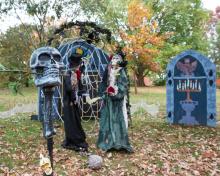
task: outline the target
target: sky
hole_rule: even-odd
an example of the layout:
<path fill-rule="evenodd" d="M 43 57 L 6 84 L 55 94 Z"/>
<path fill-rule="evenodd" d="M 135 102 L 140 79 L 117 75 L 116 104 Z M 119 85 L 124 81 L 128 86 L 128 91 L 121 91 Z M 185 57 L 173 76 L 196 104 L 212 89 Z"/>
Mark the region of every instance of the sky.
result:
<path fill-rule="evenodd" d="M 14 16 L 9 16 L 5 17 L 2 21 L 0 18 L 0 32 L 2 32 L 6 31 L 9 27 L 9 26 L 13 26 L 19 24 L 20 22 L 20 21 L 17 17 L 16 19 L 16 15 Z M 203 6 L 207 9 L 211 10 L 215 10 L 215 8 L 219 5 L 220 7 L 220 0 L 202 0 Z M 19 14 L 19 16 L 23 19 L 21 19 L 23 23 L 28 22 L 30 22 L 30 20 L 28 20 L 27 16 L 26 16 L 23 14 Z"/>
<path fill-rule="evenodd" d="M 204 7 L 211 10 L 215 10 L 215 7 L 219 5 L 220 7 L 220 0 L 202 0 L 203 4 Z"/>

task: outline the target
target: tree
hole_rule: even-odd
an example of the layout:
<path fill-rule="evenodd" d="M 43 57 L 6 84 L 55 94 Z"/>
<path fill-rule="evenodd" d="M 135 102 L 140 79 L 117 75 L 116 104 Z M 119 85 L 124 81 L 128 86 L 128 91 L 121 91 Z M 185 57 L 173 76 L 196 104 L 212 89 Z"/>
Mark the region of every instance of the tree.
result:
<path fill-rule="evenodd" d="M 213 42 L 216 41 L 207 34 L 207 28 L 215 24 L 210 24 L 210 18 L 209 11 L 204 9 L 202 6 L 201 0 L 174 0 L 176 1 L 170 0 L 145 0 L 146 3 L 151 6 L 154 11 L 154 18 L 158 23 L 160 27 L 160 33 L 163 34 L 167 32 L 172 34 L 166 41 L 157 59 L 156 59 L 160 64 L 162 68 L 163 72 L 162 71 L 161 76 L 164 80 L 165 71 L 167 64 L 172 57 L 183 51 L 188 49 L 192 49 L 197 50 L 207 55 L 210 51 L 209 46 L 210 42 L 212 46 L 214 46 Z M 215 50 L 217 55 L 218 52 Z M 213 18 L 212 20 L 217 20 Z M 216 31 L 216 28 L 213 29 Z"/>
<path fill-rule="evenodd" d="M 160 51 L 157 55 L 153 56 L 155 62 L 159 63 L 162 71 L 158 73 L 163 75 L 167 64 L 172 57 L 186 49 L 194 49 L 207 54 L 208 50 L 208 44 L 209 44 L 206 33 L 209 17 L 209 12 L 202 7 L 201 0 L 140 0 L 139 2 L 145 3 L 151 11 L 151 19 L 157 23 L 157 31 L 158 36 L 169 35 L 169 36 L 163 44 L 163 47 L 160 47 Z M 112 29 L 115 35 L 114 36 L 117 41 L 120 41 L 120 37 L 118 35 L 118 31 L 124 30 L 129 30 L 127 27 L 127 22 L 126 20 L 128 15 L 127 8 L 131 0 L 122 1 L 118 0 L 117 1 L 113 0 L 108 1 L 106 0 L 98 1 L 92 0 L 84 1 L 86 0 L 81 0 L 81 6 L 85 13 L 89 16 L 105 26 Z M 145 70 L 145 74 L 149 72 Z"/>
<path fill-rule="evenodd" d="M 156 72 L 160 70 L 159 64 L 155 60 L 159 53 L 159 49 L 163 47 L 164 43 L 165 36 L 158 33 L 159 27 L 157 23 L 153 18 L 153 13 L 151 8 L 136 0 L 132 0 L 128 7 L 127 25 L 127 29 L 120 32 L 122 38 L 124 43 L 124 50 L 127 55 L 128 61 L 129 59 L 130 66 L 134 73 L 135 77 L 137 77 L 138 82 L 138 86 L 144 86 L 143 79 L 146 73 L 146 70 L 150 71 L 154 71 Z"/>
<path fill-rule="evenodd" d="M 29 59 L 31 54 L 34 49 L 34 45 L 32 40 L 31 39 L 30 41 L 28 36 L 30 35 L 25 32 L 26 30 L 33 31 L 34 31 L 33 26 L 28 25 L 27 24 L 25 28 L 23 27 L 25 26 L 21 25 L 20 26 L 14 27 L 8 29 L 5 34 L 1 34 L 0 37 L 0 63 L 4 64 L 4 66 L 8 69 L 16 69 L 22 70 L 27 72 L 27 74 L 20 76 L 22 75 L 10 73 L 9 75 L 7 72 L 7 76 L 4 76 L 5 82 L 7 83 L 11 82 L 15 82 L 19 80 L 28 85 L 28 81 L 29 77 L 30 77 L 28 67 L 29 69 Z M 2 74 L 1 75 L 3 78 Z"/>
<path fill-rule="evenodd" d="M 100 1 L 94 0 L 80 0 L 80 7 L 82 8 L 83 12 L 88 18 L 90 20 L 94 20 L 105 27 L 111 30 L 116 37 L 118 36 L 118 32 L 119 32 L 121 28 L 125 27 L 125 23 L 127 15 L 127 8 L 130 1 L 131 0 L 98 0 Z"/>
<path fill-rule="evenodd" d="M 159 82 L 164 82 L 165 77 L 166 73 L 165 72 L 167 64 L 171 58 L 183 51 L 188 49 L 192 49 L 197 50 L 205 54 L 208 54 L 208 49 L 209 43 L 207 35 L 207 28 L 209 24 L 209 12 L 202 7 L 201 0 L 174 0 L 176 1 L 170 0 L 144 0 L 145 3 L 152 8 L 154 12 L 153 19 L 157 21 L 159 27 L 159 34 L 164 34 L 168 33 L 170 36 L 163 45 L 165 46 L 161 48 L 158 56 L 155 60 L 160 63 L 161 69 L 162 71 L 158 73 L 157 77 L 159 77 Z"/>
<path fill-rule="evenodd" d="M 155 12 L 154 18 L 158 23 L 160 27 L 160 33 L 164 33 L 166 32 L 173 33 L 170 38 L 166 41 L 174 45 L 187 46 L 192 49 L 198 50 L 207 53 L 208 49 L 208 44 L 207 40 L 206 31 L 209 19 L 209 13 L 207 10 L 203 9 L 202 5 L 201 0 L 174 0 L 176 1 L 170 0 L 148 0 L 147 2 L 152 8 Z"/>
<path fill-rule="evenodd" d="M 34 27 L 35 33 L 38 39 L 37 47 L 45 45 L 48 37 L 49 34 L 50 36 L 50 31 L 54 29 L 56 24 L 55 25 L 55 21 L 70 18 L 71 16 L 72 20 L 78 13 L 79 12 L 78 7 L 78 1 L 76 0 L 41 0 L 37 1 L 31 0 L 5 0 L 4 2 L 0 2 L 0 12 L 1 16 L 9 14 L 15 14 L 20 21 L 23 26 L 27 26 L 22 21 L 20 14 L 21 12 L 27 15 L 32 23 Z M 30 33 L 30 31 L 26 30 L 26 33 Z"/>
<path fill-rule="evenodd" d="M 210 23 L 208 30 L 210 43 L 210 47 L 209 52 L 210 56 L 216 65 L 219 65 L 220 63 L 220 6 L 219 6 L 217 7 L 216 7 L 215 11 L 210 13 L 211 16 Z"/>
<path fill-rule="evenodd" d="M 0 63 L 4 64 L 7 68 L 16 69 L 23 69 L 28 70 L 29 66 L 28 61 L 34 49 L 39 48 L 37 47 L 45 46 L 48 39 L 52 32 L 57 26 L 58 23 L 65 19 L 73 18 L 77 15 L 79 6 L 77 0 L 36 0 L 38 1 L 30 0 L 6 0 L 0 2 L 0 11 L 1 19 L 5 17 L 5 15 L 15 15 L 20 22 L 20 25 L 15 27 L 11 27 L 5 34 L 1 34 L 0 39 Z M 9 81 L 16 82 L 20 81 L 20 74 L 9 74 L 6 78 L 6 83 Z M 29 25 L 23 22 L 20 14 L 25 14 L 28 18 L 30 22 Z M 22 78 L 27 78 L 24 80 L 28 80 L 27 74 L 26 76 L 22 76 Z M 24 82 L 27 83 L 27 81 Z"/>

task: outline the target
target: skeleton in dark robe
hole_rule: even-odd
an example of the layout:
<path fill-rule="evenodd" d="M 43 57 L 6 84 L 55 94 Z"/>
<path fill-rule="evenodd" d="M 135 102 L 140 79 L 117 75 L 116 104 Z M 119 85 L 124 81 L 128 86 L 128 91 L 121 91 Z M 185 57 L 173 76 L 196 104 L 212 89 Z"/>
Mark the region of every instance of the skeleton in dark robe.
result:
<path fill-rule="evenodd" d="M 81 119 L 80 114 L 79 107 L 77 103 L 77 98 L 81 92 L 82 90 L 81 91 L 82 86 L 80 80 L 80 73 L 83 69 L 80 69 L 81 59 L 81 55 L 77 54 L 72 54 L 68 59 L 69 65 L 69 69 L 64 77 L 63 84 L 63 91 L 64 93 L 63 98 L 64 108 L 63 107 L 64 116 L 65 139 L 63 142 L 62 146 L 65 148 L 77 151 L 87 151 L 88 149 L 88 145 L 86 141 L 86 136 L 81 124 Z"/>
<path fill-rule="evenodd" d="M 124 150 L 128 152 L 134 152 L 129 142 L 127 127 L 126 122 L 127 111 L 126 106 L 126 97 L 128 89 L 128 81 L 125 70 L 122 66 L 121 68 L 122 59 L 119 55 L 115 55 L 112 59 L 111 64 L 109 64 L 103 78 L 103 80 L 99 87 L 99 94 L 103 100 L 103 107 L 100 114 L 100 127 L 98 140 L 97 145 L 101 150 L 108 151 L 113 149 L 116 150 Z"/>

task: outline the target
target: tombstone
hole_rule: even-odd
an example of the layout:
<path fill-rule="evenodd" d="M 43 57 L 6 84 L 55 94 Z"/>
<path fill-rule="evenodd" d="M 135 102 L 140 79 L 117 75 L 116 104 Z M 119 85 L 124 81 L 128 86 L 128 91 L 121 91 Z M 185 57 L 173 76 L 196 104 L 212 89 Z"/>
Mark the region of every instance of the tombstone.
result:
<path fill-rule="evenodd" d="M 181 53 L 171 60 L 167 67 L 167 79 L 166 83 L 167 101 L 167 119 L 169 123 L 174 124 L 197 125 L 211 126 L 212 127 L 216 126 L 216 68 L 214 64 L 208 58 L 197 52 L 192 50 L 188 50 Z"/>

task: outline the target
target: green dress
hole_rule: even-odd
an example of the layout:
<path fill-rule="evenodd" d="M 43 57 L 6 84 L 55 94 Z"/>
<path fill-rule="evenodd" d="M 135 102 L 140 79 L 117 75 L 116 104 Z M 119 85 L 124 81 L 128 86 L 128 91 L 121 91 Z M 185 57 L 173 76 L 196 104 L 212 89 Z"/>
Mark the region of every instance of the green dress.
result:
<path fill-rule="evenodd" d="M 103 97 L 103 108 L 101 109 L 100 116 L 100 126 L 99 135 L 97 143 L 97 146 L 101 149 L 105 151 L 111 150 L 112 149 L 121 150 L 125 150 L 129 152 L 133 152 L 133 150 L 129 142 L 128 133 L 125 123 L 123 112 L 123 103 L 125 95 L 127 95 L 128 87 L 128 81 L 124 70 L 123 68 L 118 72 L 121 73 L 117 76 L 116 83 L 118 87 L 118 93 L 114 96 L 110 96 L 105 93 L 106 90 L 108 86 L 107 80 L 108 76 L 108 71 L 107 69 L 104 75 L 103 80 L 99 87 L 99 95 Z"/>

